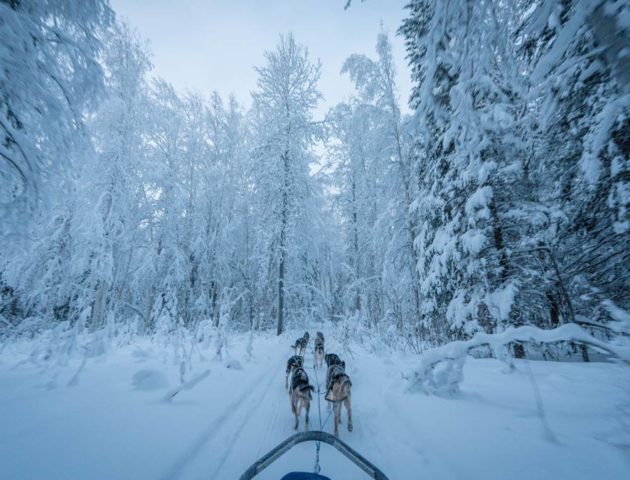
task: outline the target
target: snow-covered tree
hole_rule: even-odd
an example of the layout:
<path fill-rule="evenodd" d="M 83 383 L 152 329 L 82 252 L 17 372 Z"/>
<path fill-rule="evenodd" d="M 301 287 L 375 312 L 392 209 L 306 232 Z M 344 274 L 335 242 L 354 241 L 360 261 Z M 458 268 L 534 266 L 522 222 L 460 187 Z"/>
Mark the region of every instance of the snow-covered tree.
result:
<path fill-rule="evenodd" d="M 310 166 L 314 160 L 312 149 L 321 128 L 313 121 L 313 111 L 322 97 L 316 85 L 320 75 L 320 64 L 312 62 L 307 49 L 297 44 L 292 34 L 282 37 L 276 49 L 265 53 L 266 64 L 258 69 L 258 87 L 254 94 L 254 160 L 257 172 L 254 181 L 259 206 L 261 245 L 267 253 L 265 273 L 268 298 L 277 298 L 277 304 L 274 308 L 278 335 L 285 329 L 285 315 L 292 320 L 300 314 L 309 315 L 313 303 L 318 304 L 322 301 L 317 283 L 318 267 L 316 263 L 319 247 L 317 243 L 320 229 L 318 224 L 321 220 L 321 193 L 310 174 Z"/>
<path fill-rule="evenodd" d="M 113 21 L 113 14 L 106 0 L 17 0 L 0 3 L 0 37 L 2 44 L 0 51 L 0 62 L 2 69 L 0 76 L 0 218 L 3 234 L 13 233 L 25 225 L 23 207 L 47 206 L 55 193 L 68 187 L 64 183 L 69 164 L 85 147 L 84 121 L 86 113 L 95 107 L 102 92 L 103 73 L 98 61 L 102 46 L 101 37 Z M 18 214 L 23 217 L 17 222 Z"/>

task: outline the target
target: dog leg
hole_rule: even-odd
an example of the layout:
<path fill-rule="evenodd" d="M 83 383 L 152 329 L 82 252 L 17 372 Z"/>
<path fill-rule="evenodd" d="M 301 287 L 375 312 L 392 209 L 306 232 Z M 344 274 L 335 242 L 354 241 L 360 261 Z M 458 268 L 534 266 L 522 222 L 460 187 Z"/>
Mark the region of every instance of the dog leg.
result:
<path fill-rule="evenodd" d="M 341 406 L 340 402 L 335 401 L 334 408 L 333 406 L 334 414 L 333 412 L 334 418 L 334 434 L 337 438 L 339 435 L 339 426 L 340 420 L 339 415 Z"/>
<path fill-rule="evenodd" d="M 352 419 L 351 400 L 350 396 L 349 396 L 344 399 L 344 405 L 345 405 L 348 417 L 348 422 L 347 426 L 349 432 L 352 432 L 353 428 Z"/>
<path fill-rule="evenodd" d="M 292 393 L 291 391 L 290 396 L 291 410 L 294 415 L 296 415 L 296 407 L 297 407 L 296 403 L 296 399 L 293 391 Z"/>
<path fill-rule="evenodd" d="M 310 405 L 310 401 L 306 401 L 305 406 L 305 431 L 308 431 L 309 429 L 309 419 Z"/>

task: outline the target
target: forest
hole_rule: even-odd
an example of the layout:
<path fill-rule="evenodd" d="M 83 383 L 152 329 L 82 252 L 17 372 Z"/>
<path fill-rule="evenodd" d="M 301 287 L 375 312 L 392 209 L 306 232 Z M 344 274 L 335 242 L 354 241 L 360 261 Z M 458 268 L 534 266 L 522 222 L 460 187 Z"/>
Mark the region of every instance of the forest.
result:
<path fill-rule="evenodd" d="M 628 15 L 626 2 L 608 2 L 589 12 L 599 2 L 475 2 L 412 2 L 398 33 L 404 37 L 413 77 L 412 115 L 402 116 L 388 37 L 379 35 L 374 53 L 351 55 L 340 69 L 356 85 L 356 95 L 316 122 L 318 63 L 291 34 L 284 35 L 258 68 L 258 85 L 248 112 L 232 98 L 177 93 L 166 80 L 149 78 L 151 63 L 143 42 L 129 25 L 118 23 L 106 2 L 36 2 L 26 10 L 19 1 L 2 5 L 4 43 L 2 87 L 2 248 L 0 259 L 3 332 L 22 335 L 62 326 L 79 332 L 106 329 L 111 336 L 127 330 L 140 334 L 217 328 L 224 323 L 237 330 L 277 329 L 343 319 L 414 351 L 482 331 L 490 333 L 521 324 L 549 328 L 568 322 L 608 324 L 629 309 L 630 213 L 630 101 L 625 38 L 605 35 Z"/>
<path fill-rule="evenodd" d="M 82 358 L 88 359 L 140 344 L 173 351 L 182 379 L 196 368 L 195 345 L 206 347 L 223 362 L 242 346 L 250 358 L 258 340 L 287 347 L 297 332 L 323 330 L 342 347 L 404 356 L 415 370 L 402 375 L 410 389 L 439 394 L 459 392 L 462 355 L 512 362 L 531 360 L 599 362 L 630 364 L 630 4 L 624 0 L 409 0 L 403 22 L 391 33 L 382 28 L 372 50 L 349 55 L 338 71 L 352 82 L 354 93 L 319 116 L 321 63 L 292 32 L 278 32 L 277 43 L 255 67 L 256 85 L 247 103 L 211 92 L 181 91 L 152 73 L 151 49 L 132 24 L 119 18 L 107 0 L 5 0 L 0 5 L 0 356 L 5 364 L 20 351 L 38 365 L 56 369 Z M 391 37 L 403 38 L 412 82 L 411 98 L 400 98 Z M 369 5 L 371 0 L 338 1 L 339 14 Z M 439 376 L 434 366 L 445 360 L 447 374 Z"/>

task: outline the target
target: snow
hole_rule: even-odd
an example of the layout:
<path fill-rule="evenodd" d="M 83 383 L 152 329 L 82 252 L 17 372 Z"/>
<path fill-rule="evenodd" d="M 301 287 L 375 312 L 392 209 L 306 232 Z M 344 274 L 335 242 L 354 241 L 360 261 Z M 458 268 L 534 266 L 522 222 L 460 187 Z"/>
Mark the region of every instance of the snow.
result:
<path fill-rule="evenodd" d="M 518 290 L 517 286 L 512 282 L 503 287 L 487 295 L 486 304 L 492 315 L 498 320 L 503 322 L 508 320 L 510 312 L 511 311 L 515 296 Z"/>
<path fill-rule="evenodd" d="M 473 254 L 475 255 L 482 251 L 487 241 L 486 237 L 483 233 L 476 231 L 466 231 L 462 236 L 462 244 L 464 252 Z"/>
<path fill-rule="evenodd" d="M 493 197 L 493 191 L 491 186 L 484 186 L 475 191 L 466 202 L 465 210 L 467 214 L 471 216 L 475 215 L 479 218 L 489 218 L 489 212 L 487 207 Z"/>
<path fill-rule="evenodd" d="M 135 387 L 141 390 L 154 390 L 163 388 L 168 386 L 168 381 L 165 375 L 160 371 L 149 369 L 142 369 L 135 373 L 132 378 L 132 382 Z"/>
<path fill-rule="evenodd" d="M 623 309 L 618 306 L 611 300 L 607 300 L 601 303 L 612 318 L 617 324 L 613 324 L 611 327 L 618 331 L 623 332 L 630 334 L 630 312 Z"/>
<path fill-rule="evenodd" d="M 180 383 L 180 369 L 170 350 L 147 341 L 89 358 L 73 387 L 64 382 L 73 376 L 83 359 L 74 357 L 66 367 L 43 368 L 27 359 L 29 345 L 7 346 L 0 356 L 0 477 L 14 479 L 101 479 L 124 478 L 147 479 L 235 479 L 254 461 L 294 432 L 284 383 L 284 369 L 292 338 L 303 332 L 291 332 L 281 337 L 257 335 L 253 340 L 251 360 L 247 360 L 247 336 L 230 339 L 230 358 L 241 360 L 242 370 L 227 367 L 221 360 L 197 359 L 187 383 L 202 379 L 167 403 L 161 401 L 169 388 L 164 384 L 154 389 L 136 388 L 137 379 L 166 378 L 171 387 Z M 336 351 L 346 360 L 353 385 L 353 433 L 341 429 L 341 438 L 383 470 L 390 479 L 593 479 L 626 479 L 630 473 L 630 378 L 627 367 L 610 363 L 558 363 L 515 360 L 515 370 L 506 374 L 501 362 L 490 359 L 469 359 L 464 367 L 460 393 L 448 398 L 408 393 L 408 383 L 400 374 L 419 361 L 417 356 L 400 353 L 372 353 L 357 344 L 342 350 L 331 332 L 325 332 L 329 351 Z M 291 469 L 313 470 L 316 445 L 301 443 L 256 478 L 277 479 Z M 332 448 L 322 444 L 320 458 L 322 473 L 336 479 L 359 479 L 368 477 Z M 537 409 L 532 378 L 540 393 L 546 421 L 555 441 L 548 438 Z M 305 363 L 312 383 L 324 376 L 324 371 L 315 372 L 310 352 Z M 312 426 L 320 425 L 316 401 L 311 410 Z M 322 404 L 321 418 L 326 419 L 327 409 Z M 323 429 L 331 432 L 330 419 Z"/>
<path fill-rule="evenodd" d="M 293 433 L 283 375 L 290 346 L 307 325 L 340 322 L 325 331 L 328 349 L 345 358 L 354 387 L 355 430 L 341 436 L 393 478 L 630 478 L 630 336 L 630 277 L 622 267 L 630 240 L 628 168 L 626 138 L 630 97 L 623 67 L 630 51 L 615 34 L 630 23 L 628 0 L 477 2 L 410 1 L 401 27 L 414 83 L 413 116 L 402 115 L 391 45 L 385 30 L 379 34 L 375 57 L 352 53 L 342 68 L 356 91 L 321 118 L 320 62 L 289 33 L 263 55 L 249 107 L 216 94 L 177 92 L 166 80 L 152 79 L 150 53 L 132 25 L 116 22 L 106 0 L 0 3 L 0 209 L 0 480 L 42 478 L 235 479 L 257 458 Z M 272 479 L 291 469 L 313 469 L 315 445 L 300 445 L 260 477 Z M 320 406 L 323 371 L 316 370 L 309 351 L 306 367 L 318 389 L 312 411 L 312 427 L 331 430 L 327 406 Z M 321 467 L 332 478 L 359 478 L 356 467 L 324 445 Z M 608 363 L 568 364 L 514 360 L 508 356 L 514 342 L 526 343 L 526 354 L 567 360 L 582 355 Z M 265 332 L 298 329 L 278 338 Z M 492 353 L 498 360 L 473 358 Z"/>
<path fill-rule="evenodd" d="M 592 185 L 596 184 L 600 176 L 602 167 L 602 163 L 599 158 L 599 154 L 605 147 L 608 141 L 608 137 L 616 121 L 622 117 L 622 112 L 630 107 L 630 94 L 626 94 L 610 102 L 595 116 L 594 123 L 594 127 L 585 140 L 585 144 L 586 148 L 580 161 L 580 166 L 588 182 Z"/>

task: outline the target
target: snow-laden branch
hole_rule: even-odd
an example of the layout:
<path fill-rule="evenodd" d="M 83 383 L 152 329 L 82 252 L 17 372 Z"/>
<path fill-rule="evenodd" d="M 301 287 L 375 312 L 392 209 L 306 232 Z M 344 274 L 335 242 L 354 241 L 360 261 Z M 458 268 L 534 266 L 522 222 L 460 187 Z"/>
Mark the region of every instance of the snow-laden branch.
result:
<path fill-rule="evenodd" d="M 423 354 L 420 361 L 420 365 L 409 377 L 410 385 L 408 390 L 412 392 L 419 391 L 432 394 L 451 394 L 456 393 L 463 378 L 463 368 L 467 355 L 472 349 L 482 346 L 489 346 L 494 349 L 501 348 L 513 342 L 536 342 L 540 343 L 569 342 L 586 345 L 606 352 L 630 366 L 630 348 L 614 345 L 596 338 L 576 324 L 571 323 L 549 330 L 545 330 L 532 326 L 523 326 L 510 328 L 501 333 L 491 334 L 479 332 L 470 339 L 465 341 L 455 341 L 428 351 Z"/>

